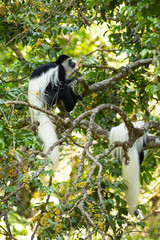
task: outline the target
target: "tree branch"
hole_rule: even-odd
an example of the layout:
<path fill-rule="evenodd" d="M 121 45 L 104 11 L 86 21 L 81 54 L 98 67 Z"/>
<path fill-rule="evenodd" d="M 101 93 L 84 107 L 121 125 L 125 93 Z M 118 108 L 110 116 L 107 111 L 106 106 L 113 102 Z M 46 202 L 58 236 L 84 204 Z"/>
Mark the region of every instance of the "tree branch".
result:
<path fill-rule="evenodd" d="M 96 92 L 104 89 L 105 88 L 110 87 L 116 85 L 119 81 L 130 73 L 131 73 L 131 71 L 138 68 L 142 66 L 146 66 L 152 63 L 153 59 L 154 58 L 148 59 L 139 60 L 126 66 L 124 66 L 120 68 L 120 72 L 114 76 L 110 78 L 104 80 L 100 82 L 95 83 L 89 86 L 89 88 L 88 92 L 85 92 L 84 95 L 87 95 L 89 91 L 89 93 Z"/>
<path fill-rule="evenodd" d="M 118 72 L 119 71 L 115 68 L 103 65 L 87 64 L 80 64 L 79 67 L 93 68 L 102 68 L 114 71 L 114 72 Z"/>
<path fill-rule="evenodd" d="M 20 61 L 26 61 L 24 57 L 17 47 L 15 46 L 11 46 L 11 49 L 15 52 L 17 56 Z"/>

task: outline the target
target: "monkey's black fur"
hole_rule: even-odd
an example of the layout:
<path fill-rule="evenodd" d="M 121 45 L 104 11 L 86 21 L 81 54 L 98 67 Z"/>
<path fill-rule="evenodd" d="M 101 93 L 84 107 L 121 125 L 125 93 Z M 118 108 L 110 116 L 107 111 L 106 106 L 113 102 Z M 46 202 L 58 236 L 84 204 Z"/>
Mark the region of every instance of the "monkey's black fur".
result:
<path fill-rule="evenodd" d="M 72 111 L 77 101 L 78 100 L 82 100 L 82 99 L 81 95 L 77 95 L 69 84 L 73 81 L 75 80 L 75 78 L 67 79 L 66 78 L 66 72 L 69 71 L 73 70 L 75 67 L 75 63 L 71 60 L 69 56 L 65 55 L 60 55 L 56 61 L 54 62 L 47 63 L 36 68 L 31 75 L 31 80 L 37 79 L 43 75 L 43 81 L 47 81 L 47 75 L 49 71 L 53 69 L 53 70 L 57 68 L 58 74 L 57 73 L 58 79 L 58 84 L 55 84 L 55 78 L 56 73 L 54 73 L 50 76 L 50 80 L 48 84 L 46 85 L 45 89 L 41 89 L 41 85 L 40 88 L 40 92 L 43 91 L 44 97 L 43 101 L 45 101 L 44 104 L 46 103 L 50 107 L 56 103 L 62 100 L 64 104 L 65 108 L 68 112 Z"/>
<path fill-rule="evenodd" d="M 49 106 L 51 106 L 60 101 L 61 100 L 62 100 L 65 108 L 68 112 L 72 111 L 77 101 L 78 100 L 82 100 L 82 98 L 81 96 L 76 94 L 68 84 L 69 84 L 69 81 L 66 81 L 65 83 L 61 85 L 59 83 L 58 87 L 55 86 L 51 86 L 51 84 L 48 85 L 45 92 L 45 96 L 46 102 L 47 102 Z M 74 80 L 75 79 L 70 79 L 70 82 Z"/>

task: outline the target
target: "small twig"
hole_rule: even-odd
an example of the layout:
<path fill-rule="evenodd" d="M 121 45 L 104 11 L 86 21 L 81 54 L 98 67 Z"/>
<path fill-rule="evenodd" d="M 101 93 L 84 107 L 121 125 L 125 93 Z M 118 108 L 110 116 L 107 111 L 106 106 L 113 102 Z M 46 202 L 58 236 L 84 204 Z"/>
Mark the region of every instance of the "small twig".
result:
<path fill-rule="evenodd" d="M 88 26 L 91 26 L 94 21 L 97 17 L 99 6 L 100 0 L 96 5 L 96 11 L 95 16 L 91 19 L 86 18 L 81 10 L 76 6 L 77 10 L 78 11 L 80 16 L 81 16 L 83 23 Z"/>
<path fill-rule="evenodd" d="M 39 228 L 38 224 L 39 223 L 37 223 L 33 233 L 31 237 L 31 240 L 34 240 L 34 237 L 37 231 L 38 231 L 38 226 Z"/>
<path fill-rule="evenodd" d="M 93 53 L 98 51 L 103 52 L 115 52 L 120 50 L 116 49 L 109 49 L 97 48 L 97 49 L 93 51 L 88 53 L 85 55 L 86 57 L 92 55 Z M 101 47 L 103 47 L 102 45 Z"/>
<path fill-rule="evenodd" d="M 83 201 L 81 201 L 78 206 L 78 207 L 82 213 L 82 214 L 85 220 L 86 218 L 87 220 L 94 228 L 95 229 L 99 231 L 102 236 L 102 240 L 105 240 L 105 237 L 103 232 L 99 229 L 98 228 L 98 224 L 94 224 L 94 223 L 87 212 L 84 210 L 83 205 Z M 94 231 L 93 232 L 94 234 Z"/>
<path fill-rule="evenodd" d="M 27 75 L 23 77 L 24 78 L 12 80 L 8 81 L 4 81 L 1 76 L 0 79 L 3 83 L 19 82 L 29 77 L 31 75 Z"/>
<path fill-rule="evenodd" d="M 118 72 L 118 69 L 104 65 L 100 65 L 90 64 L 80 64 L 79 67 L 93 68 L 99 68 L 111 70 L 115 72 Z"/>
<path fill-rule="evenodd" d="M 10 225 L 8 219 L 7 212 L 4 216 L 4 218 L 6 225 L 8 233 L 9 240 L 15 239 L 12 235 L 10 228 Z"/>
<path fill-rule="evenodd" d="M 141 221 L 145 221 L 150 217 L 152 216 L 160 213 L 160 210 L 153 210 L 152 213 L 151 213 L 142 219 Z"/>
<path fill-rule="evenodd" d="M 52 184 L 52 175 L 49 180 L 49 182 L 48 186 L 51 186 Z M 50 197 L 50 195 L 48 195 L 46 200 L 46 204 L 48 204 Z"/>

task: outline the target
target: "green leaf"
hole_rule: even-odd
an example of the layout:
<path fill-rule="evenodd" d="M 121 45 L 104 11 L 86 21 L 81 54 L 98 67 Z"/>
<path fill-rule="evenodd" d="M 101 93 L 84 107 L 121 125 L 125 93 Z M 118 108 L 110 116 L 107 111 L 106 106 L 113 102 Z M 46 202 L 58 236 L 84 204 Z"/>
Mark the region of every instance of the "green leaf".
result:
<path fill-rule="evenodd" d="M 113 199 L 110 198 L 106 201 L 113 206 L 114 206 L 114 202 Z"/>
<path fill-rule="evenodd" d="M 0 148 L 1 152 L 5 147 L 5 144 L 3 140 L 1 138 L 0 141 Z"/>
<path fill-rule="evenodd" d="M 53 57 L 56 57 L 56 53 L 54 49 L 53 49 L 49 51 L 49 55 L 48 53 L 50 59 L 53 59 Z"/>
<path fill-rule="evenodd" d="M 140 205 L 141 211 L 142 209 L 143 214 L 146 214 L 146 209 L 144 205 Z"/>
<path fill-rule="evenodd" d="M 144 58 L 145 58 L 148 52 L 148 49 L 143 49 L 140 53 L 141 57 Z"/>
<path fill-rule="evenodd" d="M 147 177 L 146 173 L 143 173 L 143 180 L 146 182 L 144 183 L 148 183 Z"/>

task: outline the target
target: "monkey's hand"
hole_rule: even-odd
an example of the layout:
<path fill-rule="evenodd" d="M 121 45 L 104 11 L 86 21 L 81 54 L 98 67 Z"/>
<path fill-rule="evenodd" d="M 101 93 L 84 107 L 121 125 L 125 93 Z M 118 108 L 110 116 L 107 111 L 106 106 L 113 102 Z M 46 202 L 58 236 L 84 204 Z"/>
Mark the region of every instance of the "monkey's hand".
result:
<path fill-rule="evenodd" d="M 72 79 L 72 83 L 75 84 L 76 84 L 80 81 L 79 80 L 77 77 L 73 77 Z"/>
<path fill-rule="evenodd" d="M 72 82 L 73 84 L 77 84 L 78 83 L 78 78 L 75 77 L 73 77 L 71 79 L 66 79 L 66 82 L 67 84 L 71 84 Z M 74 82 L 74 83 L 73 82 Z"/>

